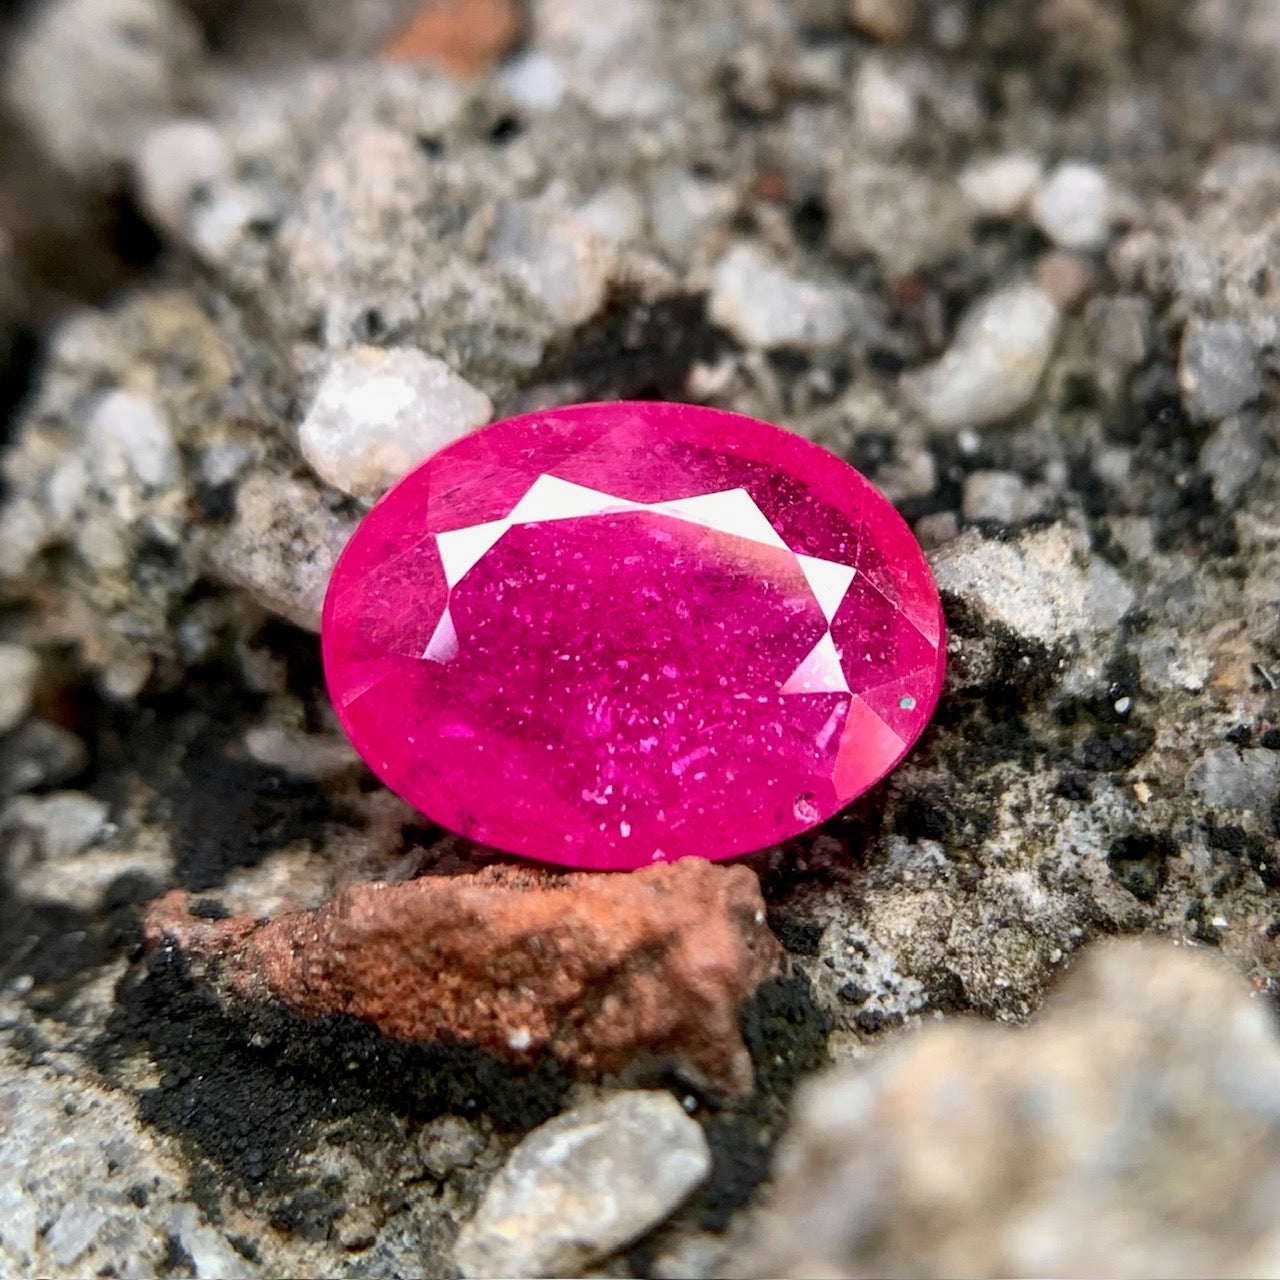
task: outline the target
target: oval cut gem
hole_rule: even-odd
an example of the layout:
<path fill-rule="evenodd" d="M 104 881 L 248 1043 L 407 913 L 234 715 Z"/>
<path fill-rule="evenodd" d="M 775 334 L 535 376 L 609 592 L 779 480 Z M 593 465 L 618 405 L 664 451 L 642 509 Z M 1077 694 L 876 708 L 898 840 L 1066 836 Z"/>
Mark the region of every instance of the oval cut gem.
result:
<path fill-rule="evenodd" d="M 772 425 L 706 407 L 624 402 L 572 406 L 498 422 L 446 447 L 400 482 L 368 513 L 337 564 L 325 603 L 322 650 L 331 698 L 355 747 L 386 784 L 436 822 L 483 844 L 560 865 L 619 870 L 689 855 L 720 859 L 758 850 L 819 824 L 881 778 L 906 754 L 927 723 L 939 695 L 946 651 L 938 593 L 921 550 L 896 510 L 858 472 L 822 448 Z"/>

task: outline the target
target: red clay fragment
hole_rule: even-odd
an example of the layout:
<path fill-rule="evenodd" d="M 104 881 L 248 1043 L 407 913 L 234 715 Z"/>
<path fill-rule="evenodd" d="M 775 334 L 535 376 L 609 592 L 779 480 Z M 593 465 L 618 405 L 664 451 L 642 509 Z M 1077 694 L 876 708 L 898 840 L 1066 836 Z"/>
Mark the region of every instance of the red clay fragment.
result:
<path fill-rule="evenodd" d="M 736 1021 L 739 1005 L 780 968 L 781 948 L 767 927 L 758 881 L 750 869 L 689 858 L 623 875 L 572 873 L 499 865 L 457 877 L 426 877 L 395 885 L 378 882 L 348 885 L 320 909 L 287 913 L 264 923 L 247 916 L 212 921 L 191 916 L 186 895 L 177 890 L 154 902 L 146 919 L 147 944 L 177 946 L 227 997 L 253 1007 L 278 1002 L 307 1017 L 344 1013 L 369 1022 L 389 1037 L 418 1043 L 466 1042 L 520 1066 L 547 1052 L 581 1076 L 617 1071 L 640 1059 L 674 1060 L 714 1088 L 739 1095 L 751 1091 L 753 1069 Z"/>
<path fill-rule="evenodd" d="M 384 49 L 383 56 L 388 61 L 412 62 L 427 61 L 437 63 L 456 76 L 466 79 L 480 78 L 492 70 L 515 45 L 521 31 L 520 12 L 514 0 L 440 0 L 429 5 L 412 24 Z"/>

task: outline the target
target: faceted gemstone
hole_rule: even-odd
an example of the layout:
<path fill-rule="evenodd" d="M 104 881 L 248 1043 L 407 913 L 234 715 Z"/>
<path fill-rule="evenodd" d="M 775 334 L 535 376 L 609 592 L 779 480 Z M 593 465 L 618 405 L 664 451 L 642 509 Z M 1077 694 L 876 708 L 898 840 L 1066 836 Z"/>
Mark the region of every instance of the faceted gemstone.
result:
<path fill-rule="evenodd" d="M 856 471 L 820 447 L 769 424 L 716 410 L 679 404 L 608 403 L 539 412 L 495 424 L 447 446 L 392 489 L 368 514 L 336 566 L 324 610 L 323 649 L 330 694 L 352 742 L 386 784 L 441 825 L 485 844 L 555 864 L 617 869 L 690 855 L 721 859 L 769 846 L 822 822 L 893 769 L 921 733 L 936 703 L 943 674 L 944 626 L 938 595 L 921 550 L 892 506 Z"/>

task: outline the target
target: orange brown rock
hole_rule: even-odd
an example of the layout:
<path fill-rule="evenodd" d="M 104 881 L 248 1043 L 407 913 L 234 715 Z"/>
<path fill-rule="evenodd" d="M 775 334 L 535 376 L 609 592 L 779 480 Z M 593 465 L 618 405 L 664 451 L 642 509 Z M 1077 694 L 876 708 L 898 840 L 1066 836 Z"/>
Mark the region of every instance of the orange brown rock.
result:
<path fill-rule="evenodd" d="M 521 33 L 520 13 L 515 0 L 443 0 L 427 7 L 413 23 L 384 50 L 383 56 L 390 61 L 434 61 L 460 78 L 478 78 L 491 71 L 515 45 Z"/>
<path fill-rule="evenodd" d="M 213 921 L 191 916 L 186 895 L 177 890 L 154 903 L 145 922 L 148 944 L 175 946 L 229 998 L 252 1007 L 278 1002 L 307 1017 L 349 1014 L 404 1042 L 466 1042 L 521 1066 L 547 1053 L 581 1076 L 619 1071 L 638 1060 L 669 1060 L 694 1072 L 713 1088 L 741 1095 L 752 1088 L 751 1062 L 737 1025 L 738 1006 L 779 969 L 782 949 L 767 927 L 758 883 L 752 870 L 690 858 L 625 874 L 566 873 L 502 865 L 455 877 L 427 876 L 401 884 L 369 883 L 347 885 L 325 906 L 261 921 L 245 916 Z"/>

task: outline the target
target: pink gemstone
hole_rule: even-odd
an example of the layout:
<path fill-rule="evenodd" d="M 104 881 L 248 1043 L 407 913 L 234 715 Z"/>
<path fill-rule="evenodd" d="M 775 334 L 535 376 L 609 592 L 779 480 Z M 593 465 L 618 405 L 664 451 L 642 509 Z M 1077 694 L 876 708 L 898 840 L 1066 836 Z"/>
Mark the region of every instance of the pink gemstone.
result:
<path fill-rule="evenodd" d="M 381 779 L 430 818 L 481 843 L 557 864 L 616 870 L 692 854 L 718 860 L 767 847 L 822 822 L 893 769 L 922 731 L 937 701 L 944 668 L 944 626 L 938 595 L 922 552 L 894 508 L 855 470 L 818 446 L 766 423 L 702 407 L 653 403 L 605 403 L 535 413 L 495 424 L 448 446 L 408 476 L 370 511 L 336 566 L 324 611 L 323 652 L 330 694 L 352 742 Z"/>

